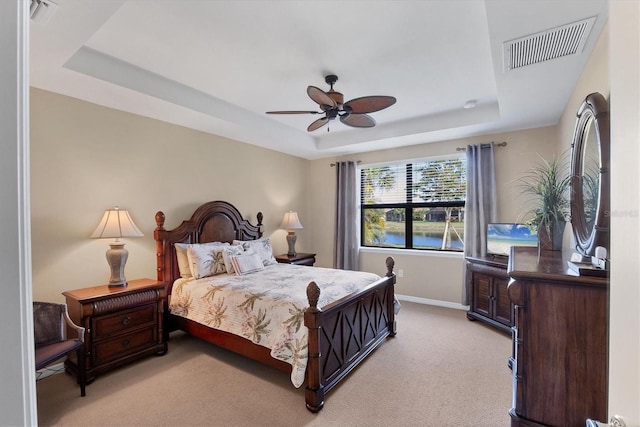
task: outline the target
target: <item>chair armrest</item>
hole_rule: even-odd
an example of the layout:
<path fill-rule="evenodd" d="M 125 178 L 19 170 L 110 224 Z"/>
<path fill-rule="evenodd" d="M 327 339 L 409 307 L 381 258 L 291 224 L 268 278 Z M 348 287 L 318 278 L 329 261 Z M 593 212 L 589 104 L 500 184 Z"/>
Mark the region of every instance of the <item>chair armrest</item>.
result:
<path fill-rule="evenodd" d="M 84 342 L 85 334 L 85 328 L 80 326 L 76 325 L 69 316 L 66 305 L 65 307 L 64 312 L 64 317 L 66 322 L 71 328 L 75 329 L 81 342 L 85 343 Z"/>

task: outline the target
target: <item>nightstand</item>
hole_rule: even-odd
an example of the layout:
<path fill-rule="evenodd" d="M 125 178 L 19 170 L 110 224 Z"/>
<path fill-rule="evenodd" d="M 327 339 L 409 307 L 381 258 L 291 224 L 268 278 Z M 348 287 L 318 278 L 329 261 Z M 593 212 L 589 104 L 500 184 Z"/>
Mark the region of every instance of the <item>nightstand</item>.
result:
<path fill-rule="evenodd" d="M 167 353 L 167 344 L 164 338 L 163 328 L 164 302 L 166 298 L 166 287 L 163 283 L 150 279 L 129 280 L 127 287 L 111 287 L 103 285 L 63 292 L 66 298 L 69 314 L 72 320 L 86 329 L 84 346 L 86 375 L 88 381 L 94 380 L 95 375 L 152 354 L 161 355 Z M 77 360 L 71 355 L 65 362 L 66 370 L 77 375 Z"/>
<path fill-rule="evenodd" d="M 286 254 L 279 255 L 275 257 L 278 263 L 285 263 L 299 265 L 313 266 L 315 262 L 315 254 L 309 253 L 297 253 L 297 255 L 291 257 Z"/>

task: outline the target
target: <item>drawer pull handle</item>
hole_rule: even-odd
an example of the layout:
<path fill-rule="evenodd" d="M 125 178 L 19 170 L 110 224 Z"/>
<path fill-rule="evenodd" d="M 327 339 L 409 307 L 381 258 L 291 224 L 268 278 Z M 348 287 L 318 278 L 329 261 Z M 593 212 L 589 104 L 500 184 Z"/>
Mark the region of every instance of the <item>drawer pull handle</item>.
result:
<path fill-rule="evenodd" d="M 127 347 L 130 345 L 130 341 L 127 339 L 126 339 L 122 341 L 122 346 L 126 348 Z"/>
<path fill-rule="evenodd" d="M 128 317 L 123 318 L 122 320 L 122 324 L 125 326 L 129 325 L 131 321 L 130 317 L 126 316 Z"/>

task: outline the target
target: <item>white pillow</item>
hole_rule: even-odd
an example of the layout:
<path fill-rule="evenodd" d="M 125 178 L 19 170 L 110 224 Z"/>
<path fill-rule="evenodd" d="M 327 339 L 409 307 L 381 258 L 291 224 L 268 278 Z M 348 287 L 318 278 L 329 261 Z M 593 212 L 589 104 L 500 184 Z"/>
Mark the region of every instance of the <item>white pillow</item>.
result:
<path fill-rule="evenodd" d="M 231 274 L 235 272 L 234 267 L 231 261 L 231 257 L 241 255 L 243 254 L 243 248 L 240 246 L 226 246 L 222 248 L 222 254 L 226 271 L 227 273 Z"/>
<path fill-rule="evenodd" d="M 180 270 L 180 276 L 184 278 L 194 277 L 198 279 L 216 274 L 225 273 L 224 261 L 219 249 L 229 245 L 228 243 L 216 242 L 208 243 L 196 243 L 192 244 L 176 243 L 176 255 L 178 258 L 178 267 Z M 188 275 L 183 271 L 184 265 L 181 265 L 180 255 L 181 251 L 186 260 Z M 182 259 L 182 263 L 186 262 Z"/>
<path fill-rule="evenodd" d="M 265 268 L 258 254 L 254 253 L 244 253 L 243 255 L 231 256 L 231 262 L 234 268 L 236 276 L 240 276 L 246 274 L 251 273 L 262 270 Z"/>
<path fill-rule="evenodd" d="M 272 265 L 277 263 L 277 262 L 273 254 L 272 246 L 269 237 L 264 237 L 256 240 L 244 241 L 235 240 L 231 243 L 234 245 L 238 245 L 242 246 L 245 251 L 251 250 L 257 254 L 258 254 L 263 263 L 264 266 Z"/>

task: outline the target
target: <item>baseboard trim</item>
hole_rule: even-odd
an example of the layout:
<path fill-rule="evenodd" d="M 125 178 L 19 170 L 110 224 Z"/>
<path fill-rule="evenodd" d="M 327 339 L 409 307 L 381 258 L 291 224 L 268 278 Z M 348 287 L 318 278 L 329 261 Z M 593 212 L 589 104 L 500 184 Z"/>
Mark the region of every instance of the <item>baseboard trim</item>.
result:
<path fill-rule="evenodd" d="M 424 298 L 411 296 L 406 295 L 396 294 L 396 298 L 401 301 L 405 301 L 417 303 L 421 304 L 438 306 L 466 311 L 469 310 L 469 306 L 464 305 L 447 301 L 437 300 Z"/>

